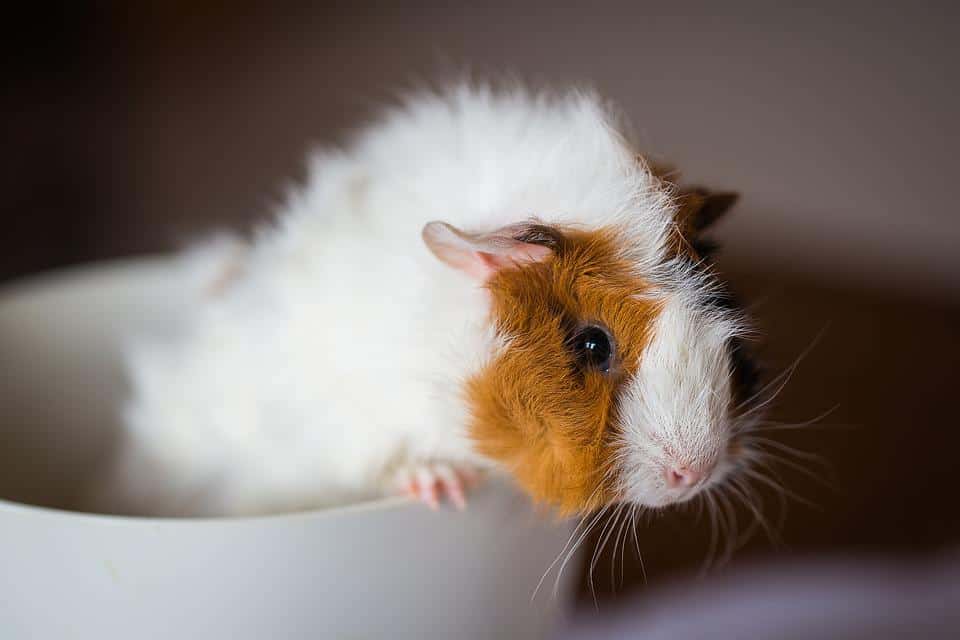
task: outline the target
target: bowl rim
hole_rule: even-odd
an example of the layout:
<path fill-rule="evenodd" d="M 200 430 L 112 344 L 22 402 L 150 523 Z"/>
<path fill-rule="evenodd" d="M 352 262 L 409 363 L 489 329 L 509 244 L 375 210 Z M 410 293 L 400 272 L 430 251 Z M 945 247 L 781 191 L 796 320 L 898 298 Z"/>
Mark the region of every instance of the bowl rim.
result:
<path fill-rule="evenodd" d="M 165 253 L 152 252 L 91 261 L 40 269 L 36 271 L 19 275 L 8 280 L 0 281 L 0 303 L 7 302 L 9 298 L 28 293 L 30 289 L 68 284 L 71 280 L 108 274 L 113 271 L 124 269 L 136 269 L 156 267 L 175 257 L 175 253 Z"/>
<path fill-rule="evenodd" d="M 364 513 L 394 511 L 418 506 L 414 499 L 404 496 L 391 496 L 336 506 L 254 515 L 230 516 L 148 516 L 102 513 L 81 511 L 58 507 L 37 505 L 0 498 L 0 517 L 7 515 L 33 517 L 53 517 L 102 523 L 123 523 L 129 525 L 147 524 L 152 525 L 160 524 L 166 526 L 188 526 L 232 523 L 247 524 L 336 517 Z"/>

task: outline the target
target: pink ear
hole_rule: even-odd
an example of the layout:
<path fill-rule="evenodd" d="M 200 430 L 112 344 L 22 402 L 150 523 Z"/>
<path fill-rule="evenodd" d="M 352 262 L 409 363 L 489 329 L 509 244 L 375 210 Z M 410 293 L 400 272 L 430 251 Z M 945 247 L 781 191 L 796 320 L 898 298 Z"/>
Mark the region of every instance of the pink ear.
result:
<path fill-rule="evenodd" d="M 501 228 L 489 234 L 468 234 L 444 222 L 429 222 L 423 229 L 422 236 L 427 246 L 435 256 L 445 263 L 481 281 L 486 281 L 503 268 L 514 268 L 522 264 L 541 261 L 553 254 L 552 250 L 548 247 L 519 240 L 514 237 L 521 229 L 520 225 Z"/>

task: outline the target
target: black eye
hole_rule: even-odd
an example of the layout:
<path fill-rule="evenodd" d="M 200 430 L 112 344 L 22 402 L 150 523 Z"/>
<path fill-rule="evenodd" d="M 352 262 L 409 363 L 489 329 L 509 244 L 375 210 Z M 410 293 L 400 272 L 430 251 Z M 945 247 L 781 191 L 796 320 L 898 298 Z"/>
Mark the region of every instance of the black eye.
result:
<path fill-rule="evenodd" d="M 588 326 L 576 333 L 573 339 L 573 349 L 581 366 L 595 369 L 605 373 L 609 371 L 613 354 L 612 340 L 606 330 L 597 326 Z"/>

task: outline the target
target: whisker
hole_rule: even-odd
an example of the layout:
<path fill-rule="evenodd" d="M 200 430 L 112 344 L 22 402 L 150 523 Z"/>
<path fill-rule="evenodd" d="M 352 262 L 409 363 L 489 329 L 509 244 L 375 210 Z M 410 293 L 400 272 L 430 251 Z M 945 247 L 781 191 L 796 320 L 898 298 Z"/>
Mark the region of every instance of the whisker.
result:
<path fill-rule="evenodd" d="M 778 531 L 782 531 L 786 525 L 786 521 L 788 516 L 789 504 L 786 495 L 778 491 L 774 491 L 774 495 L 776 496 L 778 505 L 778 515 L 776 524 L 776 528 Z M 759 494 L 759 489 L 757 489 L 757 490 Z"/>
<path fill-rule="evenodd" d="M 604 549 L 615 524 L 620 515 L 621 511 L 619 508 L 614 510 L 610 518 L 607 519 L 599 535 L 599 541 L 594 550 L 589 567 L 588 576 L 588 583 L 594 602 L 595 609 L 599 609 L 596 593 L 593 580 L 594 570 L 597 562 Z"/>
<path fill-rule="evenodd" d="M 621 521 L 619 521 L 619 513 L 618 516 L 619 525 L 614 528 L 618 531 L 613 538 L 613 543 L 610 566 L 611 580 L 611 590 L 614 594 L 616 591 L 615 583 L 616 565 L 616 560 L 617 550 L 619 546 L 620 536 L 623 531 L 622 524 L 626 522 L 625 518 Z M 624 509 L 625 505 L 621 506 L 621 511 Z"/>
<path fill-rule="evenodd" d="M 721 506 L 728 522 L 728 528 L 726 532 L 727 540 L 722 559 L 721 565 L 724 566 L 730 562 L 736 548 L 738 524 L 736 516 L 735 510 L 721 488 L 717 490 L 716 495 L 718 502 Z"/>
<path fill-rule="evenodd" d="M 619 582 L 619 588 L 623 589 L 625 571 L 626 553 L 627 541 L 630 517 L 630 511 L 628 508 L 625 512 L 623 521 L 621 527 L 621 531 L 618 535 L 618 540 L 622 533 L 621 551 L 621 562 Z"/>
<path fill-rule="evenodd" d="M 750 510 L 754 517 L 755 521 L 765 532 L 770 543 L 776 548 L 782 547 L 782 541 L 778 533 L 773 530 L 766 518 L 751 498 L 751 493 L 748 486 L 743 485 L 740 478 L 735 478 L 730 481 L 731 490 L 740 497 L 745 506 Z"/>
<path fill-rule="evenodd" d="M 784 480 L 777 469 L 770 462 L 770 454 L 767 452 L 754 448 L 749 451 L 749 455 L 745 457 L 751 463 L 757 467 L 762 467 L 780 483 L 783 484 Z"/>
<path fill-rule="evenodd" d="M 559 590 L 559 583 L 566 566 L 578 548 L 590 533 L 606 512 L 610 505 L 606 505 L 597 511 L 587 528 L 581 534 L 569 551 L 560 566 L 558 570 L 554 585 L 553 596 L 557 597 Z"/>
<path fill-rule="evenodd" d="M 546 577 L 567 550 L 578 531 L 583 525 L 589 517 L 589 514 L 582 517 L 568 538 L 565 544 L 551 564 L 546 569 L 535 588 L 531 597 L 531 602 L 535 599 Z M 591 503 L 596 494 L 602 489 L 603 484 L 601 481 L 588 498 L 587 503 Z"/>
<path fill-rule="evenodd" d="M 727 485 L 731 502 L 736 506 L 738 502 L 744 506 L 750 512 L 753 517 L 739 535 L 736 543 L 737 549 L 741 548 L 748 543 L 755 533 L 762 525 L 760 524 L 762 519 L 759 515 L 755 507 L 743 493 L 730 481 Z"/>
<path fill-rule="evenodd" d="M 750 405 L 758 398 L 768 391 L 771 387 L 776 385 L 776 390 L 760 403 L 752 407 L 740 415 L 741 418 L 754 414 L 770 404 L 783 390 L 802 361 L 814 348 L 822 338 L 826 331 L 827 327 L 823 327 L 811 342 L 784 371 L 772 379 L 758 391 L 735 407 L 735 411 Z"/>
<path fill-rule="evenodd" d="M 716 511 L 716 506 L 714 502 L 711 489 L 700 494 L 707 509 L 710 525 L 710 535 L 708 549 L 701 567 L 700 572 L 701 577 L 705 576 L 712 568 L 716 551 L 718 530 L 718 525 Z"/>
<path fill-rule="evenodd" d="M 803 429 L 815 427 L 852 427 L 852 425 L 839 425 L 835 424 L 831 425 L 823 424 L 819 424 L 821 420 L 827 417 L 839 409 L 841 405 L 837 404 L 811 419 L 802 422 L 794 423 L 786 423 L 775 421 L 757 421 L 757 423 L 747 431 L 766 431 Z"/>
<path fill-rule="evenodd" d="M 743 472 L 753 478 L 778 492 L 812 508 L 817 509 L 821 509 L 818 505 L 787 489 L 781 484 L 754 470 L 744 468 Z"/>
<path fill-rule="evenodd" d="M 529 601 L 534 601 L 542 585 L 550 571 L 555 567 L 569 547 L 572 541 L 589 516 L 585 514 L 579 521 L 571 533 L 562 549 L 558 553 L 556 557 L 543 573 L 534 590 Z"/>
<path fill-rule="evenodd" d="M 719 491 L 715 490 L 713 496 L 716 502 L 720 537 L 720 542 L 729 539 L 730 525 L 727 519 L 727 515 L 720 501 L 719 495 Z M 718 544 L 718 554 L 714 568 L 722 568 L 726 562 L 725 560 L 726 548 L 725 544 Z"/>
<path fill-rule="evenodd" d="M 636 522 L 637 520 L 639 507 L 635 505 L 631 509 L 631 527 L 632 531 L 637 555 L 640 565 L 641 573 L 644 583 L 647 584 L 647 579 L 644 562 L 643 560 L 636 528 Z"/>
<path fill-rule="evenodd" d="M 701 496 L 697 496 L 701 499 L 695 501 L 697 506 L 696 509 L 695 523 L 698 524 L 702 521 L 704 514 L 705 506 L 704 508 L 705 501 Z"/>
<path fill-rule="evenodd" d="M 796 462 L 784 457 L 768 451 L 758 451 L 757 455 L 767 460 L 774 461 L 782 465 L 792 469 L 810 478 L 825 487 L 832 490 L 836 490 L 836 487 L 828 480 L 820 476 L 814 471 Z M 832 470 L 828 468 L 824 472 L 829 472 Z M 778 478 L 782 484 L 782 478 Z"/>
<path fill-rule="evenodd" d="M 787 454 L 819 464 L 823 466 L 829 466 L 829 463 L 821 456 L 817 454 L 802 451 L 774 439 L 761 436 L 748 435 L 743 437 L 743 440 L 748 443 L 756 443 L 777 449 Z"/>

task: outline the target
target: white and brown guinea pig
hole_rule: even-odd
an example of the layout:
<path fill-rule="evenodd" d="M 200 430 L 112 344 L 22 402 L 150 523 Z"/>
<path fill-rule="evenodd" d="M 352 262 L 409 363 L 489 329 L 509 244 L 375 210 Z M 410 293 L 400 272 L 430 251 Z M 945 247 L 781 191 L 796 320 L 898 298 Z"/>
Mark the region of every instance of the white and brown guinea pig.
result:
<path fill-rule="evenodd" d="M 444 91 L 415 94 L 340 149 L 325 149 L 312 156 L 307 183 L 293 194 L 272 225 L 245 241 L 215 243 L 181 258 L 183 290 L 196 293 L 182 324 L 162 337 L 145 337 L 131 352 L 132 396 L 126 410 L 127 439 L 112 482 L 123 490 L 124 510 L 162 514 L 249 514 L 342 503 L 394 491 L 407 491 L 434 505 L 445 497 L 462 506 L 463 489 L 474 470 L 499 469 L 509 474 L 537 501 L 571 514 L 619 501 L 658 507 L 687 500 L 729 476 L 749 453 L 735 438 L 749 372 L 740 341 L 747 327 L 700 256 L 698 233 L 732 203 L 733 197 L 678 191 L 641 160 L 625 140 L 610 109 L 591 92 L 544 93 L 461 84 Z"/>

